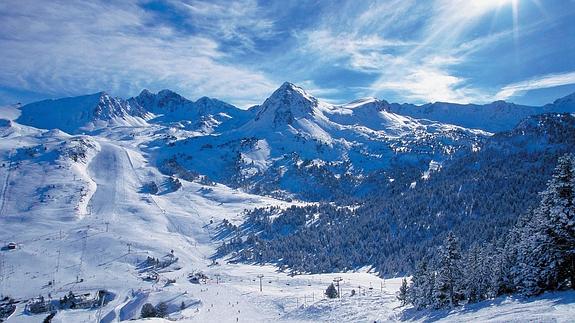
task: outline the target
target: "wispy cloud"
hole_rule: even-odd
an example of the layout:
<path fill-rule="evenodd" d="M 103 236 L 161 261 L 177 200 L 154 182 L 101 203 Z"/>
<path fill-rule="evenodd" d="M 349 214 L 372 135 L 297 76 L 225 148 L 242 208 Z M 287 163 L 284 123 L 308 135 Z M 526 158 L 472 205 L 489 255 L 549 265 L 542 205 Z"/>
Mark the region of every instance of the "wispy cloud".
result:
<path fill-rule="evenodd" d="M 465 86 L 465 79 L 460 78 L 449 74 L 440 69 L 419 66 L 410 70 L 406 70 L 406 74 L 399 78 L 395 79 L 382 78 L 376 83 L 372 84 L 372 89 L 376 92 L 386 90 L 391 91 L 402 92 L 407 99 L 417 102 L 431 102 L 440 101 L 466 103 L 473 101 L 482 96 L 478 91 Z"/>
<path fill-rule="evenodd" d="M 201 35 L 178 33 L 173 27 L 162 25 L 150 25 L 148 13 L 140 8 L 136 2 L 127 1 L 113 4 L 106 1 L 93 1 L 89 3 L 82 1 L 52 1 L 39 5 L 34 1 L 23 0 L 15 2 L 1 2 L 0 7 L 0 60 L 3 66 L 0 71 L 0 86 L 10 87 L 56 95 L 68 94 L 73 95 L 104 89 L 124 95 L 137 93 L 143 87 L 161 88 L 170 87 L 190 97 L 195 97 L 207 94 L 229 100 L 240 105 L 248 105 L 268 94 L 276 85 L 263 74 L 255 70 L 226 62 L 228 53 L 221 50 L 219 42 L 215 39 Z"/>
<path fill-rule="evenodd" d="M 509 98 L 523 93 L 527 91 L 555 87 L 564 85 L 575 84 L 575 72 L 570 72 L 568 73 L 543 75 L 527 80 L 510 84 L 503 87 L 496 95 L 496 99 L 501 100 L 505 100 Z"/>
<path fill-rule="evenodd" d="M 484 101 L 491 96 L 471 86 L 471 80 L 463 74 L 455 72 L 458 67 L 467 62 L 470 55 L 512 35 L 512 30 L 501 31 L 491 34 L 476 35 L 470 38 L 466 35 L 486 14 L 497 11 L 504 2 L 492 0 L 478 1 L 450 0 L 437 0 L 423 5 L 409 1 L 374 3 L 352 20 L 357 24 L 343 31 L 329 19 L 322 29 L 308 32 L 299 39 L 305 42 L 301 49 L 321 60 L 343 65 L 350 69 L 378 75 L 363 94 L 370 95 L 393 92 L 402 98 L 421 102 L 434 101 L 454 101 L 464 103 L 472 101 Z M 396 25 L 401 25 L 404 31 L 391 37 L 387 32 Z M 398 5 L 397 10 L 392 10 L 391 5 Z"/>
<path fill-rule="evenodd" d="M 334 34 L 328 30 L 322 29 L 320 30 L 315 30 L 305 33 L 301 50 L 310 53 L 319 53 L 320 59 L 324 58 L 328 60 L 339 59 L 346 59 L 350 67 L 357 70 L 370 70 L 379 69 L 385 62 L 389 55 L 384 54 L 385 50 L 394 47 L 404 47 L 413 46 L 415 43 L 393 39 L 385 39 L 378 35 L 361 35 L 357 33 L 345 33 Z"/>
<path fill-rule="evenodd" d="M 196 0 L 188 2 L 170 1 L 175 7 L 184 9 L 184 13 L 188 15 L 198 29 L 215 37 L 220 40 L 231 41 L 238 45 L 235 49 L 250 51 L 256 51 L 255 41 L 259 39 L 265 40 L 269 39 L 275 35 L 273 19 L 267 18 L 266 13 L 258 4 L 256 0 L 232 1 L 203 1 Z"/>

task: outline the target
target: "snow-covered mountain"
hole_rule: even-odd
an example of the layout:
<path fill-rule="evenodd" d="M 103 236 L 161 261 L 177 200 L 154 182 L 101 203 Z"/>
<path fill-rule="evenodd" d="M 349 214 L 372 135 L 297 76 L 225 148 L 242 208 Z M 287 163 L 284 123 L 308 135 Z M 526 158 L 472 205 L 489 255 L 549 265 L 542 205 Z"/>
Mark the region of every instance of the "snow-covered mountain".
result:
<path fill-rule="evenodd" d="M 453 124 L 468 128 L 479 129 L 492 132 L 504 131 L 512 129 L 517 123 L 528 116 L 552 112 L 560 112 L 575 113 L 575 93 L 541 107 L 520 105 L 503 101 L 497 101 L 487 104 L 482 105 L 470 104 L 459 104 L 440 102 L 432 103 L 419 106 L 410 104 L 390 104 L 389 110 L 399 114 L 406 115 L 420 119 L 427 119 L 445 123 Z"/>
<path fill-rule="evenodd" d="M 252 108 L 255 117 L 236 129 L 210 136 L 201 136 L 172 141 L 169 145 L 159 144 L 154 150 L 161 168 L 169 173 L 188 172 L 205 175 L 211 180 L 261 193 L 280 192 L 292 193 L 314 199 L 326 198 L 336 193 L 349 192 L 360 188 L 371 175 L 389 170 L 398 165 L 427 169 L 430 161 L 441 162 L 460 150 L 471 150 L 481 139 L 489 136 L 486 132 L 401 116 L 385 110 L 385 103 L 376 100 L 341 106 L 333 106 L 320 101 L 301 88 L 286 82 L 271 95 L 262 105 Z"/>
<path fill-rule="evenodd" d="M 540 107 L 519 105 L 502 101 L 481 105 L 438 102 L 421 105 L 390 103 L 374 98 L 362 98 L 340 106 L 327 104 L 310 95 L 302 89 L 286 81 L 263 104 L 244 110 L 217 99 L 203 97 L 194 102 L 170 90 L 162 90 L 156 94 L 144 89 L 138 96 L 128 99 L 114 98 L 103 92 L 83 96 L 35 102 L 21 107 L 22 115 L 18 120 L 20 123 L 46 129 L 58 129 L 72 133 L 77 133 L 83 130 L 92 130 L 108 126 L 139 126 L 145 120 L 158 124 L 177 126 L 184 129 L 220 133 L 237 129 L 248 123 L 254 129 L 262 130 L 271 127 L 276 128 L 288 125 L 301 130 L 308 126 L 307 132 L 313 132 L 309 123 L 317 124 L 324 130 L 328 123 L 344 126 L 366 127 L 373 130 L 386 131 L 390 136 L 395 131 L 402 129 L 407 130 L 415 128 L 413 119 L 420 123 L 424 120 L 493 132 L 510 130 L 520 121 L 528 116 L 552 112 L 575 113 L 575 93 L 559 99 L 552 103 Z M 319 129 L 315 129 L 317 134 L 321 137 Z"/>
<path fill-rule="evenodd" d="M 120 98 L 114 98 L 104 92 L 100 92 L 94 94 L 76 97 L 65 98 L 54 100 L 46 100 L 24 105 L 21 109 L 21 115 L 17 120 L 19 123 L 43 129 L 58 129 L 73 134 L 97 129 L 109 126 L 141 126 L 146 124 L 145 120 L 148 116 L 147 111 L 140 106 L 132 104 Z"/>
<path fill-rule="evenodd" d="M 72 134 L 101 129 L 107 127 L 121 126 L 134 127 L 144 126 L 148 123 L 158 124 L 204 132 L 212 132 L 217 128 L 221 131 L 232 129 L 246 122 L 251 115 L 249 111 L 239 109 L 222 101 L 215 99 L 203 97 L 196 101 L 191 101 L 170 90 L 162 90 L 156 94 L 144 89 L 138 96 L 128 99 L 114 98 L 104 92 L 89 95 L 52 100 L 46 100 L 33 103 L 21 107 L 21 115 L 18 119 L 19 123 L 43 129 L 58 129 Z"/>
<path fill-rule="evenodd" d="M 155 94 L 147 90 L 143 90 L 139 95 L 127 101 L 141 107 L 156 116 L 150 122 L 154 123 L 167 124 L 190 130 L 197 130 L 205 132 L 212 132 L 216 127 L 219 132 L 235 128 L 246 122 L 251 114 L 249 111 L 243 110 L 222 101 L 213 98 L 203 97 L 194 102 L 183 97 L 175 92 L 168 90 L 163 90 Z"/>
<path fill-rule="evenodd" d="M 193 102 L 170 90 L 162 90 L 156 94 L 144 89 L 138 96 L 125 100 L 111 97 L 104 93 L 87 96 L 37 102 L 22 107 L 19 123 L 46 129 L 56 128 L 73 134 L 111 126 L 148 127 L 164 134 L 163 140 L 150 141 L 146 145 L 151 161 L 167 174 L 218 182 L 260 193 L 298 196 L 316 199 L 344 192 L 368 192 L 378 188 L 372 182 L 395 177 L 394 169 L 412 168 L 416 172 L 428 172 L 458 153 L 478 149 L 481 141 L 490 136 L 489 132 L 510 129 L 524 117 L 548 111 L 558 112 L 575 110 L 573 96 L 569 96 L 542 107 L 528 107 L 500 101 L 485 105 L 462 105 L 447 103 L 437 103 L 420 106 L 390 103 L 374 98 L 359 99 L 343 105 L 333 105 L 322 102 L 294 84 L 285 82 L 260 105 L 244 110 L 218 100 L 205 97 Z M 174 136 L 171 129 L 180 129 L 190 133 Z M 43 111 L 52 111 L 46 118 Z"/>

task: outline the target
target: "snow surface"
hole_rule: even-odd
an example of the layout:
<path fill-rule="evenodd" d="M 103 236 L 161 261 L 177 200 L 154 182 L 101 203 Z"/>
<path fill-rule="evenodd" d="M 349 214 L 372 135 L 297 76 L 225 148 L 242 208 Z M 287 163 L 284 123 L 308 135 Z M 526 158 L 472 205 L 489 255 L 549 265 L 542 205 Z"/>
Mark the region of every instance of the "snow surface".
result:
<path fill-rule="evenodd" d="M 47 314 L 31 315 L 24 310 L 24 302 L 39 295 L 56 299 L 70 292 L 95 294 L 100 288 L 112 292 L 115 298 L 102 308 L 58 311 L 52 322 L 113 322 L 138 319 L 143 303 L 168 303 L 169 319 L 187 322 L 311 322 L 436 321 L 572 321 L 575 316 L 575 292 L 552 293 L 533 299 L 503 298 L 442 312 L 418 312 L 400 307 L 395 295 L 402 279 L 383 280 L 367 268 L 348 273 L 290 276 L 274 267 L 227 263 L 226 259 L 212 259 L 219 244 L 217 226 L 224 218 L 235 224 L 242 224 L 245 209 L 268 206 L 286 207 L 306 204 L 297 200 L 289 202 L 247 193 L 221 184 L 209 185 L 180 180 L 181 188 L 171 188 L 169 177 L 159 171 L 151 161 L 165 153 L 164 146 L 175 140 L 185 141 L 201 134 L 208 143 L 262 135 L 240 153 L 246 166 L 242 171 L 256 173 L 266 170 L 280 154 L 273 150 L 282 147 L 287 153 L 296 149 L 314 165 L 339 159 L 341 151 L 328 151 L 318 156 L 316 142 L 306 147 L 297 136 L 307 136 L 327 145 L 338 146 L 345 153 L 359 141 L 370 143 L 373 158 L 381 158 L 381 152 L 374 138 L 401 138 L 425 129 L 439 132 L 453 129 L 482 134 L 454 126 L 422 121 L 389 112 L 380 100 L 366 99 L 339 107 L 327 106 L 287 82 L 278 94 L 248 113 L 260 116 L 241 124 L 238 132 L 225 136 L 211 132 L 228 116 L 219 114 L 226 106 L 208 112 L 222 116 L 208 132 L 171 124 L 154 123 L 153 117 L 190 113 L 186 110 L 161 114 L 159 99 L 182 100 L 171 93 L 142 93 L 158 110 L 146 111 L 101 94 L 77 98 L 47 101 L 22 107 L 0 108 L 0 243 L 17 242 L 17 250 L 0 250 L 0 294 L 11 296 L 22 302 L 7 322 L 40 322 Z M 194 161 L 217 172 L 226 172 L 218 161 L 224 148 L 193 147 Z M 172 252 L 178 261 L 158 271 L 159 281 L 151 282 L 142 279 L 147 273 L 142 263 L 149 257 L 170 259 Z M 342 278 L 342 299 L 326 300 L 323 293 L 336 276 Z M 199 270 L 209 277 L 206 284 L 192 284 L 186 277 Z M 426 179 L 441 168 L 440 162 L 434 160 L 423 175 Z M 158 194 L 152 194 L 143 188 L 151 181 L 159 185 Z M 201 107 L 209 99 L 199 99 L 189 107 Z M 298 102 L 296 110 L 291 110 L 290 99 Z M 147 319 L 142 322 L 161 322 L 165 319 Z M 261 290 L 258 275 L 263 275 Z M 350 297 L 352 289 L 358 294 Z M 53 114 L 43 113 L 50 108 Z"/>

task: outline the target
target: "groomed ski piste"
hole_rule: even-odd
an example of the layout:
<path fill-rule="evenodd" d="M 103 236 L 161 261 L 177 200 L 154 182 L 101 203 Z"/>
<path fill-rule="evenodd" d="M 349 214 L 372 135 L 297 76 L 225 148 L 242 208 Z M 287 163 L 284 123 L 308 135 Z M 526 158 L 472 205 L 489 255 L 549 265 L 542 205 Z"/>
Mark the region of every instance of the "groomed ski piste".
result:
<path fill-rule="evenodd" d="M 76 295 L 95 295 L 102 289 L 110 296 L 106 301 L 87 308 L 57 310 L 51 322 L 115 322 L 131 320 L 146 322 L 180 321 L 185 322 L 319 322 L 451 321 L 456 322 L 480 321 L 493 322 L 526 321 L 572 321 L 575 316 L 575 292 L 550 293 L 534 298 L 506 297 L 449 310 L 419 312 L 401 306 L 395 296 L 402 278 L 382 279 L 368 268 L 346 273 L 290 275 L 271 265 L 262 266 L 230 263 L 227 258 L 213 259 L 218 244 L 218 226 L 225 218 L 236 225 L 242 223 L 243 210 L 272 205 L 286 207 L 304 202 L 288 202 L 250 194 L 218 184 L 208 185 L 180 180 L 181 187 L 174 189 L 172 181 L 147 162 L 153 152 L 145 145 L 163 133 L 152 126 L 108 128 L 96 134 L 72 136 L 57 130 L 42 130 L 14 123 L 18 112 L 11 108 L 3 108 L 0 147 L 0 239 L 3 247 L 15 242 L 17 248 L 0 250 L 0 294 L 15 298 L 16 310 L 7 318 L 7 322 L 42 322 L 51 312 L 35 314 L 30 311 L 30 303 L 42 296 L 45 301 L 58 300 L 72 292 Z M 155 305 L 161 302 L 167 303 L 167 318 L 141 318 L 141 309 L 146 302 Z M 341 298 L 327 300 L 323 292 L 335 280 L 340 280 Z M 152 194 L 143 189 L 151 179 L 160 184 L 157 193 Z"/>

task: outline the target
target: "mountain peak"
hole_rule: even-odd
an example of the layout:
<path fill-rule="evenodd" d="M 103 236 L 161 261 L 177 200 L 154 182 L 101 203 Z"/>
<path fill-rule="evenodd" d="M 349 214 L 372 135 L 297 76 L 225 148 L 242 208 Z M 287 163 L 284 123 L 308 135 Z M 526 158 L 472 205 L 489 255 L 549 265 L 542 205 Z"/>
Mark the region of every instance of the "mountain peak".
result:
<path fill-rule="evenodd" d="M 363 97 L 365 98 L 360 98 L 352 101 L 345 104 L 341 105 L 341 107 L 346 108 L 354 109 L 356 108 L 369 106 L 373 105 L 382 106 L 386 106 L 390 104 L 387 101 L 378 99 L 374 97 Z"/>
<path fill-rule="evenodd" d="M 304 98 L 310 101 L 318 101 L 314 97 L 309 94 L 302 88 L 290 82 L 285 82 L 275 91 L 274 91 L 270 98 L 276 96 L 282 96 L 284 97 L 288 95 L 295 96 L 299 96 Z"/>
<path fill-rule="evenodd" d="M 150 112 L 159 113 L 164 113 L 167 111 L 173 111 L 182 107 L 193 103 L 172 90 L 166 89 L 162 90 L 155 94 L 145 88 L 137 97 L 133 98 L 133 100 Z"/>
<path fill-rule="evenodd" d="M 143 89 L 138 96 L 139 97 L 149 97 L 155 95 L 152 92 L 147 89 Z"/>
<path fill-rule="evenodd" d="M 266 120 L 273 122 L 274 126 L 285 124 L 291 124 L 297 118 L 315 115 L 315 110 L 319 103 L 317 99 L 309 94 L 302 88 L 295 85 L 289 82 L 284 82 L 278 89 L 274 91 L 270 97 L 261 105 L 260 110 L 256 117 L 255 121 L 262 120 Z"/>
<path fill-rule="evenodd" d="M 563 142 L 567 138 L 573 138 L 572 134 L 575 127 L 575 116 L 570 113 L 564 113 L 550 112 L 552 113 L 547 113 L 529 116 L 523 119 L 519 124 L 509 131 L 500 133 L 500 136 L 518 136 L 522 137 L 527 136 L 531 137 L 536 136 L 540 138 L 544 138 L 552 142 Z"/>
<path fill-rule="evenodd" d="M 223 102 L 217 99 L 213 98 L 211 98 L 206 96 L 202 96 L 204 97 L 201 97 L 194 102 L 197 104 L 203 104 L 216 103 Z"/>
<path fill-rule="evenodd" d="M 78 96 L 75 98 L 84 98 L 82 97 L 88 98 L 92 98 L 95 100 L 100 100 L 100 101 L 104 99 L 111 98 L 108 93 L 104 91 L 100 91 L 92 94 Z"/>
<path fill-rule="evenodd" d="M 231 105 L 227 103 L 217 99 L 208 97 L 204 96 L 193 102 L 198 112 L 202 114 L 215 114 L 223 112 L 228 112 L 233 111 L 238 109 Z"/>
<path fill-rule="evenodd" d="M 58 129 L 70 133 L 78 133 L 82 131 L 95 129 L 99 127 L 111 125 L 128 125 L 139 124 L 140 121 L 130 117 L 145 117 L 145 111 L 137 104 L 132 105 L 128 101 L 110 96 L 108 93 L 102 91 L 87 95 L 35 102 L 26 105 L 21 107 L 21 114 L 17 121 L 22 124 L 44 129 Z"/>
<path fill-rule="evenodd" d="M 277 89 L 294 89 L 298 88 L 301 89 L 301 88 L 290 82 L 286 81 Z"/>
<path fill-rule="evenodd" d="M 161 98 L 171 97 L 172 98 L 179 98 L 184 99 L 181 95 L 171 90 L 167 89 L 162 89 L 164 90 L 159 91 L 157 95 Z"/>

